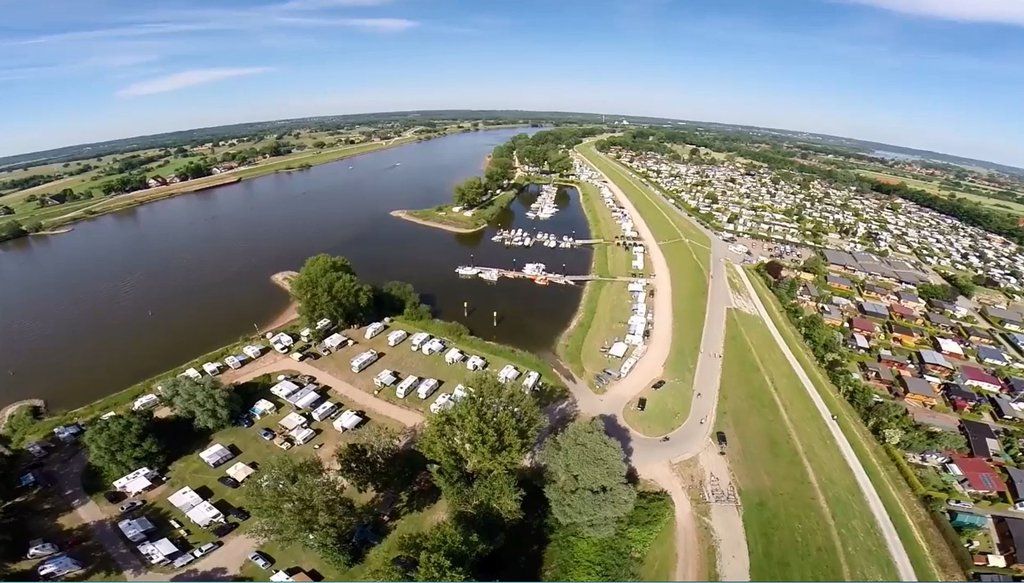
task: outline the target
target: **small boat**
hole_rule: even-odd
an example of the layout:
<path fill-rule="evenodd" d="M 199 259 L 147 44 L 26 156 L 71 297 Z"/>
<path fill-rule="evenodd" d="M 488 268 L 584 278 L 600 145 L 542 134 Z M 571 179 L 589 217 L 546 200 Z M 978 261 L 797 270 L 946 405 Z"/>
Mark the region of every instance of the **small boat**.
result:
<path fill-rule="evenodd" d="M 480 269 L 475 267 L 469 266 L 461 266 L 456 269 L 456 273 L 461 276 L 468 277 L 474 276 L 480 274 Z"/>
<path fill-rule="evenodd" d="M 497 270 L 482 270 L 478 272 L 478 276 L 486 281 L 495 282 L 498 280 L 499 276 Z"/>

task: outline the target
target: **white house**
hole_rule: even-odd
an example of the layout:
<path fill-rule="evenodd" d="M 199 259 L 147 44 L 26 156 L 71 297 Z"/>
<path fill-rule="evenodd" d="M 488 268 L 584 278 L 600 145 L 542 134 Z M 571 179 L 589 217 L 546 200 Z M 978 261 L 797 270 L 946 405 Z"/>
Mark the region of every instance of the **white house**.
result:
<path fill-rule="evenodd" d="M 387 338 L 387 342 L 388 346 L 393 347 L 398 345 L 408 337 L 408 333 L 403 330 L 394 330 L 388 334 Z"/>
<path fill-rule="evenodd" d="M 214 445 L 199 453 L 200 458 L 210 467 L 215 468 L 233 458 L 234 454 L 226 447 L 219 443 L 215 443 Z"/>
<path fill-rule="evenodd" d="M 147 467 L 142 467 L 114 481 L 112 484 L 115 490 L 123 492 L 130 496 L 134 496 L 150 488 L 153 484 L 153 480 L 157 479 L 159 473 Z"/>

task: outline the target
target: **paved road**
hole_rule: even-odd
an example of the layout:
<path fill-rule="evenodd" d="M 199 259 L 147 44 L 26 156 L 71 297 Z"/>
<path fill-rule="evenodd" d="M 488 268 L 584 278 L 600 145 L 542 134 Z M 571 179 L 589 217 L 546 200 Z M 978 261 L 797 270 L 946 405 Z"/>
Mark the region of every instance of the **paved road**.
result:
<path fill-rule="evenodd" d="M 794 370 L 835 440 L 841 453 L 853 472 L 855 478 L 881 531 L 901 579 L 909 581 L 917 581 L 916 576 L 908 555 L 878 494 L 845 436 L 837 424 L 832 419 L 831 413 L 799 362 L 788 346 L 770 317 L 744 270 L 738 270 L 755 306 L 779 347 Z"/>
<path fill-rule="evenodd" d="M 612 427 L 625 428 L 629 434 L 625 447 L 631 463 L 641 475 L 656 482 L 671 495 L 675 508 L 677 547 L 676 579 L 693 580 L 697 578 L 697 559 L 700 555 L 694 516 L 689 499 L 672 467 L 676 463 L 698 454 L 709 442 L 717 404 L 725 330 L 726 310 L 731 304 L 725 261 L 728 253 L 727 246 L 709 233 L 711 244 L 709 290 L 700 352 L 696 366 L 690 415 L 682 425 L 665 436 L 651 437 L 640 434 L 628 425 L 622 412 L 637 395 L 661 376 L 671 349 L 672 321 L 671 283 L 668 264 L 656 239 L 635 207 L 619 186 L 597 168 L 591 165 L 603 178 L 621 205 L 630 212 L 652 263 L 655 290 L 654 319 L 648 351 L 627 378 L 610 386 L 606 393 L 598 395 L 581 383 L 569 383 L 581 415 L 604 417 Z M 722 570 L 735 580 L 749 580 L 749 562 L 747 558 L 745 532 L 731 527 L 728 539 L 734 547 L 730 554 L 722 557 L 727 563 Z M 642 193 L 648 193 L 646 187 L 630 177 Z M 681 215 L 696 225 L 688 215 Z"/>

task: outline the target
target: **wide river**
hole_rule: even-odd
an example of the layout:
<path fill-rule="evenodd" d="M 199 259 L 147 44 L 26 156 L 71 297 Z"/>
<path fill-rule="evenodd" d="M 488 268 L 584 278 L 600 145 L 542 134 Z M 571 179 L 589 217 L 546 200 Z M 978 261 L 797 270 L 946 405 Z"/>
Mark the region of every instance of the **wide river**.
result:
<path fill-rule="evenodd" d="M 490 241 L 496 227 L 472 235 L 458 235 L 391 217 L 391 209 L 431 207 L 450 200 L 453 184 L 480 173 L 486 154 L 522 129 L 506 129 L 455 135 L 368 154 L 298 172 L 271 175 L 160 201 L 75 224 L 73 232 L 52 236 L 33 236 L 0 245 L 0 406 L 27 397 L 44 397 L 52 410 L 74 408 L 127 387 L 239 338 L 276 319 L 288 306 L 288 295 L 269 280 L 275 272 L 298 269 L 306 258 L 319 252 L 348 256 L 361 277 L 376 284 L 395 279 L 412 283 L 441 318 L 463 322 L 477 335 L 547 355 L 572 318 L 580 298 L 580 288 L 506 280 L 496 284 L 458 278 L 453 269 L 461 263 L 509 268 L 533 261 L 545 262 L 553 272 L 586 273 L 592 260 L 590 249 L 506 248 Z M 524 214 L 533 197 L 524 193 L 499 220 L 500 225 L 584 236 L 589 230 L 575 189 L 560 190 L 557 201 L 562 210 L 548 221 L 531 221 Z M 463 302 L 469 302 L 470 314 L 463 316 Z M 499 314 L 498 326 L 492 326 L 493 311 Z"/>

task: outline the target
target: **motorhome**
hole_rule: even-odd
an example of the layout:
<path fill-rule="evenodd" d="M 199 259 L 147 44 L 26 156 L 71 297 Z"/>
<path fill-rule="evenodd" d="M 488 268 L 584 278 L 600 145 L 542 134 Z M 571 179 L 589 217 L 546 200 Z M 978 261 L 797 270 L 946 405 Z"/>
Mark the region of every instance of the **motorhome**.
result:
<path fill-rule="evenodd" d="M 441 339 L 433 338 L 422 345 L 421 352 L 426 355 L 431 355 L 436 354 L 445 349 L 445 343 Z"/>
<path fill-rule="evenodd" d="M 367 327 L 365 331 L 365 339 L 371 339 L 383 332 L 386 326 L 383 322 L 374 322 Z"/>
<path fill-rule="evenodd" d="M 379 358 L 379 354 L 373 350 L 368 350 L 358 355 L 350 361 L 352 372 L 358 373 L 364 370 L 372 364 Z"/>
<path fill-rule="evenodd" d="M 399 398 L 405 398 L 415 385 L 419 382 L 419 377 L 411 375 L 401 381 L 396 388 L 396 396 Z"/>
<path fill-rule="evenodd" d="M 377 374 L 374 378 L 374 385 L 382 389 L 393 385 L 398 381 L 398 377 L 396 373 L 389 369 L 384 369 Z"/>
<path fill-rule="evenodd" d="M 511 364 L 507 364 L 500 370 L 497 378 L 500 383 L 504 384 L 517 379 L 521 374 L 516 367 Z"/>
<path fill-rule="evenodd" d="M 445 355 L 445 360 L 446 364 L 451 365 L 459 363 L 465 358 L 465 356 L 462 351 L 457 348 L 451 348 Z"/>
<path fill-rule="evenodd" d="M 433 378 L 426 378 L 417 386 L 417 396 L 422 399 L 427 399 L 437 390 L 440 384 L 438 380 Z"/>
<path fill-rule="evenodd" d="M 537 387 L 540 378 L 540 374 L 535 371 L 529 371 L 526 375 L 524 380 L 522 384 L 525 390 L 529 391 L 533 390 Z"/>
<path fill-rule="evenodd" d="M 403 330 L 394 330 L 388 334 L 387 338 L 387 342 L 388 346 L 392 347 L 396 346 L 402 342 L 408 337 L 408 333 Z"/>
<path fill-rule="evenodd" d="M 429 334 L 423 332 L 419 332 L 412 335 L 410 339 L 410 346 L 411 350 L 416 351 L 420 350 L 423 344 L 424 344 L 432 338 Z"/>
<path fill-rule="evenodd" d="M 281 332 L 271 337 L 270 340 L 271 346 L 278 352 L 282 354 L 286 354 L 291 346 L 294 345 L 294 340 L 288 333 Z"/>
<path fill-rule="evenodd" d="M 337 409 L 337 405 L 329 401 L 326 401 L 315 408 L 311 413 L 312 418 L 317 421 L 321 421 L 330 417 Z"/>
<path fill-rule="evenodd" d="M 429 407 L 431 413 L 437 413 L 443 410 L 449 409 L 454 406 L 454 402 L 452 399 L 452 395 L 448 393 L 441 393 L 438 397 Z"/>
<path fill-rule="evenodd" d="M 471 371 L 479 371 L 485 369 L 487 366 L 487 361 L 482 357 L 477 355 L 473 355 L 468 358 L 466 364 L 466 368 Z"/>

